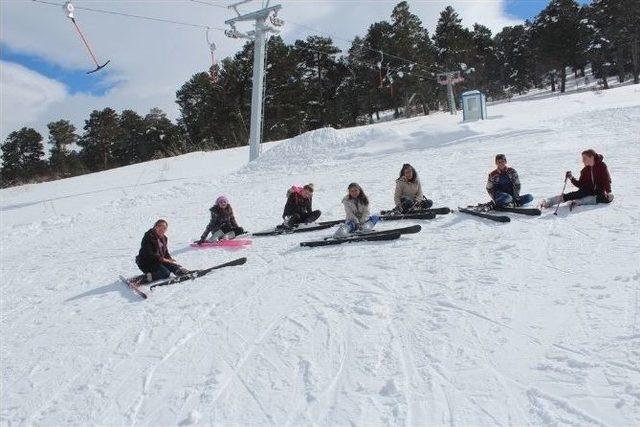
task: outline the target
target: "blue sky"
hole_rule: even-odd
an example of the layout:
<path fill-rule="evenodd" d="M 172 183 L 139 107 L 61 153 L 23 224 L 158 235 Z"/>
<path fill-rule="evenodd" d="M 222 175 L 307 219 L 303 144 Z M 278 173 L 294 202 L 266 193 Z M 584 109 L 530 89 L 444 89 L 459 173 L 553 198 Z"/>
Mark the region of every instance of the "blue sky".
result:
<path fill-rule="evenodd" d="M 516 17 L 523 19 L 531 19 L 537 15 L 542 9 L 544 9 L 549 2 L 548 0 L 507 0 L 506 7 L 506 12 Z M 589 0 L 576 0 L 581 4 L 588 4 Z"/>
<path fill-rule="evenodd" d="M 109 88 L 109 84 L 103 82 L 104 75 L 88 75 L 80 70 L 70 69 L 66 69 L 42 58 L 37 56 L 21 53 L 9 47 L 4 43 L 0 43 L 0 59 L 20 64 L 45 76 L 63 83 L 68 89 L 71 95 L 78 93 L 85 93 L 98 96 L 104 95 Z M 87 57 L 87 71 L 92 70 L 91 59 Z"/>

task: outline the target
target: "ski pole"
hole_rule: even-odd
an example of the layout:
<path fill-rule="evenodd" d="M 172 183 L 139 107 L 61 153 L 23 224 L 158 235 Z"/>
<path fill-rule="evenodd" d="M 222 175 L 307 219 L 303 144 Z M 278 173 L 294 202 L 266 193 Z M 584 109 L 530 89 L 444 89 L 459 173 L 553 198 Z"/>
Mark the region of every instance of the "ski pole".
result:
<path fill-rule="evenodd" d="M 563 188 L 561 192 L 561 196 L 563 195 L 566 188 L 568 178 L 565 175 L 565 178 Z M 554 212 L 554 215 L 557 215 L 557 212 L 562 201 L 562 199 L 557 203 L 556 208 Z"/>

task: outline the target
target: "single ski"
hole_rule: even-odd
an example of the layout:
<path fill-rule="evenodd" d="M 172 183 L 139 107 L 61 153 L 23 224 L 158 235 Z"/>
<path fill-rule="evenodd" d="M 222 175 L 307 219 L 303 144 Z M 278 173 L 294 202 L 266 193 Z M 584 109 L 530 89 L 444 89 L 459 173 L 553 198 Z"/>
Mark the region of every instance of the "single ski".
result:
<path fill-rule="evenodd" d="M 403 234 L 411 234 L 418 233 L 421 229 L 421 225 L 416 225 L 412 226 L 379 231 L 373 231 L 365 233 L 357 233 L 344 237 L 338 238 L 331 236 L 316 241 L 302 242 L 299 244 L 302 246 L 312 247 L 317 246 L 332 245 L 356 241 L 387 240 L 392 240 Z M 393 236 L 398 235 L 397 237 L 391 237 L 388 239 L 383 238 L 389 235 Z M 322 243 L 324 242 L 331 242 L 329 243 Z"/>
<path fill-rule="evenodd" d="M 197 241 L 191 243 L 189 246 L 202 249 L 219 247 L 224 248 L 243 248 L 251 245 L 253 241 L 246 239 L 236 239 L 226 240 L 222 239 L 217 241 L 205 240 L 204 242 L 200 243 Z"/>
<path fill-rule="evenodd" d="M 458 207 L 459 212 L 465 213 L 476 216 L 494 221 L 501 222 L 505 223 L 510 222 L 510 217 L 503 215 L 495 215 L 480 211 L 473 209 L 473 207 L 467 208 Z"/>
<path fill-rule="evenodd" d="M 398 239 L 400 238 L 401 234 L 397 233 L 389 233 L 379 234 L 372 233 L 368 234 L 353 235 L 345 238 L 330 238 L 326 240 L 319 240 L 315 241 L 301 242 L 299 246 L 308 247 L 314 247 L 325 246 L 364 241 L 386 241 Z"/>
<path fill-rule="evenodd" d="M 343 221 L 334 222 L 336 221 L 330 221 L 325 223 L 304 223 L 294 228 L 281 228 L 277 227 L 272 229 L 253 233 L 252 236 L 274 236 L 278 235 L 295 233 L 315 231 L 324 229 L 329 228 Z"/>
<path fill-rule="evenodd" d="M 139 286 L 136 282 L 140 280 L 143 276 L 137 276 L 131 279 L 128 279 L 121 275 L 119 277 L 122 282 L 130 289 L 135 294 L 140 297 L 144 299 L 148 298 L 147 294 L 141 290 L 140 290 Z"/>
<path fill-rule="evenodd" d="M 377 231 L 377 230 L 362 233 L 356 233 L 353 235 L 362 236 L 369 236 L 387 234 L 414 234 L 420 232 L 422 227 L 419 225 L 413 225 L 411 226 L 403 227 L 384 230 Z"/>
<path fill-rule="evenodd" d="M 441 207 L 437 208 L 433 208 L 423 209 L 412 210 L 406 214 L 412 214 L 431 213 L 439 215 L 443 215 L 451 213 L 451 209 L 447 207 Z M 396 215 L 401 214 L 396 208 L 389 210 L 383 210 L 379 213 L 382 215 Z"/>
<path fill-rule="evenodd" d="M 540 209 L 534 208 L 509 207 L 508 207 L 495 206 L 492 210 L 503 212 L 507 212 L 521 214 L 531 216 L 540 216 L 542 212 Z"/>
<path fill-rule="evenodd" d="M 201 277 L 217 269 L 232 266 L 242 265 L 246 263 L 247 259 L 246 257 L 242 257 L 232 261 L 218 265 L 205 269 L 190 271 L 189 273 L 175 277 L 152 282 L 150 285 L 150 290 L 153 290 L 155 287 L 171 285 L 183 282 L 189 280 L 193 280 L 199 277 Z"/>
<path fill-rule="evenodd" d="M 428 220 L 436 218 L 436 214 L 431 212 L 420 212 L 418 213 L 396 214 L 390 214 L 382 215 L 379 217 L 381 221 L 390 221 L 408 219 L 419 219 Z"/>

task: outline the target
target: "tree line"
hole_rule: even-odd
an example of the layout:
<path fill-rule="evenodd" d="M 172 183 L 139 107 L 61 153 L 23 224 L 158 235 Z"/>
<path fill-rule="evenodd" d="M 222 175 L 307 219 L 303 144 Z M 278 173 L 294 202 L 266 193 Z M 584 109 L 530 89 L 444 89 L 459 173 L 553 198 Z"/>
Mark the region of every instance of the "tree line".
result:
<path fill-rule="evenodd" d="M 288 45 L 277 35 L 268 40 L 265 82 L 263 140 L 268 141 L 289 138 L 306 131 L 328 126 L 343 128 L 372 122 L 383 111 L 392 110 L 396 117 L 410 113 L 426 114 L 446 107 L 446 92 L 436 79 L 442 71 L 459 71 L 465 80 L 455 86 L 456 94 L 469 89 L 479 89 L 493 100 L 524 93 L 531 89 L 550 86 L 553 91 L 565 92 L 567 71 L 583 76 L 588 63 L 602 88 L 607 89 L 610 76 L 639 83 L 640 0 L 593 0 L 589 5 L 581 6 L 574 0 L 552 0 L 533 20 L 520 25 L 505 27 L 495 35 L 486 27 L 476 22 L 470 29 L 463 27 L 457 12 L 450 5 L 443 10 L 432 35 L 404 0 L 394 7 L 390 19 L 371 24 L 363 37 L 355 37 L 344 53 L 329 37 L 313 35 Z M 92 111 L 80 135 L 73 124 L 64 119 L 47 124 L 49 155 L 45 155 L 43 137 L 34 129 L 25 127 L 10 134 L 2 145 L 2 186 L 62 178 L 200 150 L 214 150 L 248 144 L 252 78 L 253 42 L 247 42 L 239 52 L 208 71 L 194 74 L 175 94 L 181 115 L 175 124 L 156 107 L 143 117 L 131 109 L 118 112 L 110 108 Z"/>

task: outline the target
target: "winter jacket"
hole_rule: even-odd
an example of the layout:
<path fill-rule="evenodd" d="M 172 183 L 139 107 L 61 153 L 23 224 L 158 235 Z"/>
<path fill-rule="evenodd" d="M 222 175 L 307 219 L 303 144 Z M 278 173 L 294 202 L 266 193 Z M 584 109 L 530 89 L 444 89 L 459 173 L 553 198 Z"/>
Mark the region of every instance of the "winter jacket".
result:
<path fill-rule="evenodd" d="M 486 187 L 487 190 L 492 199 L 495 199 L 495 193 L 499 184 L 500 180 L 500 175 L 505 173 L 510 183 L 511 191 L 507 192 L 514 197 L 519 197 L 521 186 L 518 175 L 515 169 L 507 166 L 506 171 L 502 172 L 498 169 L 496 169 L 489 174 L 488 177 Z"/>
<path fill-rule="evenodd" d="M 421 186 L 419 179 L 415 179 L 414 182 L 407 181 L 404 176 L 396 180 L 396 186 L 394 196 L 394 201 L 396 206 L 399 207 L 401 206 L 401 197 L 409 197 L 417 201 L 423 200 L 423 194 Z"/>
<path fill-rule="evenodd" d="M 235 229 L 239 228 L 234 216 L 232 209 L 228 206 L 226 210 L 222 210 L 217 206 L 210 207 L 211 217 L 210 221 L 202 235 L 202 239 L 206 238 L 209 234 L 218 230 L 226 225 L 228 228 Z"/>
<path fill-rule="evenodd" d="M 363 203 L 357 199 L 353 199 L 348 196 L 345 196 L 342 201 L 343 205 L 344 205 L 346 217 L 345 218 L 345 222 L 353 221 L 357 224 L 361 224 L 367 221 L 370 215 L 369 206 Z"/>
<path fill-rule="evenodd" d="M 302 194 L 303 188 L 293 186 L 287 192 L 287 200 L 282 217 L 293 217 L 291 216 L 306 217 L 312 212 L 312 197 L 304 197 Z"/>
<path fill-rule="evenodd" d="M 592 194 L 600 194 L 604 192 L 609 193 L 611 192 L 611 178 L 607 167 L 603 160 L 603 155 L 598 154 L 595 159 L 594 167 L 586 166 L 581 170 L 579 179 L 572 178 L 571 181 L 573 185 L 583 190 L 588 191 Z"/>
<path fill-rule="evenodd" d="M 160 261 L 164 258 L 171 259 L 171 256 L 168 250 L 168 239 L 166 235 L 161 237 L 156 234 L 155 230 L 152 228 L 146 232 L 141 242 L 141 247 L 138 255 L 135 260 L 137 264 L 143 272 L 151 272 L 157 270 L 163 262 Z"/>

